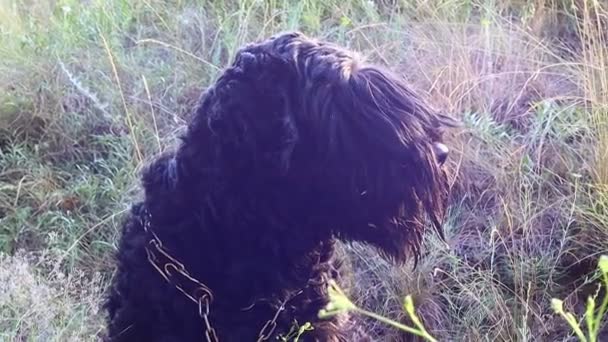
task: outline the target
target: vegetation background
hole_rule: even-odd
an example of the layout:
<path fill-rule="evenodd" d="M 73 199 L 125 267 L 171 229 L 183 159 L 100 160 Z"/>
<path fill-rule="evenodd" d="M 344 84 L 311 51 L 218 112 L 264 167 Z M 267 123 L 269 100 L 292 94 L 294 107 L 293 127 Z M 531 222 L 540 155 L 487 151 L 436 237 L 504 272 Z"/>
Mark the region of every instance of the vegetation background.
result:
<path fill-rule="evenodd" d="M 412 295 L 419 314 L 430 333 L 441 341 L 574 341 L 571 330 L 551 309 L 551 297 L 563 298 L 566 309 L 583 316 L 585 299 L 597 292 L 597 256 L 608 251 L 608 7 L 606 0 L 443 0 L 429 1 L 289 0 L 199 1 L 175 0 L 0 0 L 0 341 L 95 341 L 103 331 L 104 313 L 100 308 L 104 291 L 113 273 L 113 261 L 121 220 L 130 202 L 138 196 L 138 170 L 158 152 L 172 147 L 200 92 L 214 79 L 242 44 L 280 31 L 294 29 L 340 43 L 400 73 L 438 109 L 463 121 L 464 126 L 449 137 L 453 152 L 450 159 L 454 192 L 446 230 L 447 246 L 430 233 L 426 242 L 425 256 L 417 268 L 392 266 L 363 245 L 340 246 L 353 273 L 349 290 L 357 305 L 403 322 L 402 297 Z M 409 339 L 372 320 L 367 327 L 380 340 Z"/>

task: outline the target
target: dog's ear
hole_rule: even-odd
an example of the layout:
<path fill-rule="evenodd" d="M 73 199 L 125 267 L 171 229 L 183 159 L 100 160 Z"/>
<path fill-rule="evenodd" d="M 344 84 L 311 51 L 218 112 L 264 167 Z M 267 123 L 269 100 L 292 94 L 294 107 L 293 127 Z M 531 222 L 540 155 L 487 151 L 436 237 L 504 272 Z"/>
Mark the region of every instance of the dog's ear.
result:
<path fill-rule="evenodd" d="M 404 148 L 411 146 L 417 146 L 426 139 L 425 127 L 431 126 L 430 122 L 431 118 L 429 111 L 417 97 L 415 93 L 389 77 L 388 73 L 372 67 L 365 68 L 351 72 L 348 78 L 333 82 L 328 90 L 319 90 L 317 98 L 320 102 L 318 110 L 322 116 L 320 131 L 330 130 L 325 136 L 330 137 L 327 152 L 332 155 L 347 153 L 348 154 L 361 152 L 370 155 L 381 153 L 386 157 L 403 155 Z"/>
<path fill-rule="evenodd" d="M 232 66 L 228 68 L 203 98 L 197 116 L 206 118 L 206 126 L 222 151 L 218 154 L 231 170 L 238 172 L 253 172 L 270 175 L 285 174 L 289 168 L 291 155 L 298 137 L 298 133 L 293 115 L 292 86 L 289 75 L 291 71 L 286 62 L 279 57 L 262 50 L 247 47 L 238 53 Z"/>

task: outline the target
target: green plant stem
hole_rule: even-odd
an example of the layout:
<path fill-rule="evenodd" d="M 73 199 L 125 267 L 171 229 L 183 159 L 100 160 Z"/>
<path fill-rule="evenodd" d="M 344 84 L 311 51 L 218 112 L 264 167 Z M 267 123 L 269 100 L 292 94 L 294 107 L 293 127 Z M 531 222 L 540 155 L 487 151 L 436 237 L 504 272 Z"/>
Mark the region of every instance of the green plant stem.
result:
<path fill-rule="evenodd" d="M 354 310 L 362 314 L 375 319 L 379 321 L 392 326 L 396 328 L 416 335 L 424 338 L 432 342 L 437 342 L 437 340 L 426 332 L 427 331 L 422 331 L 402 324 L 389 319 L 377 314 L 357 307 L 358 308 L 354 309 Z"/>
<path fill-rule="evenodd" d="M 569 313 L 562 312 L 560 313 L 569 324 L 576 334 L 580 340 L 582 342 L 587 342 L 588 340 L 582 331 L 579 324 L 573 316 Z"/>
<path fill-rule="evenodd" d="M 587 303 L 586 311 L 585 316 L 585 320 L 587 324 L 587 330 L 589 334 L 589 338 L 590 342 L 595 342 L 596 340 L 595 317 L 595 299 L 591 297 L 589 297 Z"/>
<path fill-rule="evenodd" d="M 604 273 L 603 276 L 604 280 L 604 284 L 606 288 L 606 292 L 603 299 L 602 303 L 599 308 L 597 316 L 595 318 L 594 327 L 594 331 L 596 331 L 600 328 L 601 321 L 605 314 L 607 309 L 608 309 L 608 273 Z"/>

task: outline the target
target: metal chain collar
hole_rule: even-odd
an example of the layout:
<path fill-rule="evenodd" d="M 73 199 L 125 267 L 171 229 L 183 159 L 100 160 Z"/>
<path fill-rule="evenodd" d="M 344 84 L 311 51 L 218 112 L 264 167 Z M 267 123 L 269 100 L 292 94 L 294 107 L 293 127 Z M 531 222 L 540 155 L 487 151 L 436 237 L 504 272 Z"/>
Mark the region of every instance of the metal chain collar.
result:
<path fill-rule="evenodd" d="M 269 339 L 276 328 L 277 324 L 276 322 L 279 317 L 280 313 L 285 310 L 285 305 L 291 300 L 303 292 L 303 290 L 301 290 L 288 297 L 284 300 L 276 311 L 272 319 L 266 322 L 260 331 L 258 335 L 258 339 L 255 341 L 258 342 L 265 341 Z"/>
<path fill-rule="evenodd" d="M 144 208 L 144 214 L 141 222 L 145 232 L 150 235 L 151 239 L 145 248 L 147 256 L 149 262 L 167 282 L 173 285 L 190 300 L 196 304 L 198 308 L 198 313 L 205 325 L 205 337 L 207 342 L 219 342 L 215 329 L 211 325 L 209 318 L 211 304 L 214 298 L 210 288 L 190 275 L 183 264 L 169 254 L 163 246 L 162 242 L 158 236 L 152 231 L 151 226 L 152 217 L 148 210 Z M 285 305 L 292 299 L 304 291 L 300 290 L 283 301 L 275 313 L 272 319 L 268 320 L 259 332 L 256 342 L 266 341 L 270 338 L 276 328 L 278 319 L 281 312 L 285 310 Z M 186 288 L 186 284 L 189 284 L 190 292 Z M 178 281 L 181 276 L 182 282 Z"/>
<path fill-rule="evenodd" d="M 151 238 L 146 249 L 147 258 L 150 263 L 167 282 L 173 285 L 189 299 L 198 306 L 198 312 L 205 325 L 205 336 L 207 342 L 219 342 L 216 333 L 209 320 L 210 305 L 213 300 L 213 293 L 207 286 L 191 276 L 187 271 L 184 265 L 169 254 L 156 234 L 151 230 L 151 215 L 147 209 L 145 209 L 142 222 L 144 230 Z M 184 283 L 189 284 L 191 289 L 187 291 Z M 181 276 L 182 282 L 177 279 Z"/>

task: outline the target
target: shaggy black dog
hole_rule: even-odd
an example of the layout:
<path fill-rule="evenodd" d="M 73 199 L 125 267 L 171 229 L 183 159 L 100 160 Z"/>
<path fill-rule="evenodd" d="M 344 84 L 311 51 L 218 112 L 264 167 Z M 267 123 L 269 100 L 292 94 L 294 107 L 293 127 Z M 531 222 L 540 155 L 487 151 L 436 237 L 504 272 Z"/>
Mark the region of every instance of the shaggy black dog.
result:
<path fill-rule="evenodd" d="M 340 276 L 333 259 L 335 239 L 364 242 L 376 246 L 382 255 L 400 263 L 409 255 L 417 257 L 427 218 L 439 230 L 446 204 L 448 181 L 442 166 L 448 151 L 442 143 L 442 129 L 450 120 L 433 112 L 403 82 L 383 69 L 365 64 L 352 53 L 328 43 L 317 41 L 298 33 L 285 33 L 241 49 L 233 63 L 203 95 L 178 149 L 155 160 L 143 174 L 144 201 L 135 205 L 125 226 L 118 254 L 118 269 L 107 306 L 109 313 L 109 341 L 240 341 L 273 340 L 286 336 L 294 325 L 310 322 L 315 329 L 304 334 L 300 340 L 337 341 L 348 340 L 349 320 L 339 316 L 324 321 L 317 314 L 328 302 L 327 282 Z"/>

